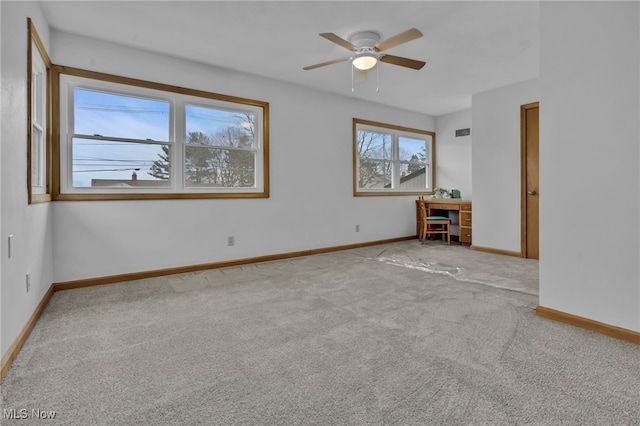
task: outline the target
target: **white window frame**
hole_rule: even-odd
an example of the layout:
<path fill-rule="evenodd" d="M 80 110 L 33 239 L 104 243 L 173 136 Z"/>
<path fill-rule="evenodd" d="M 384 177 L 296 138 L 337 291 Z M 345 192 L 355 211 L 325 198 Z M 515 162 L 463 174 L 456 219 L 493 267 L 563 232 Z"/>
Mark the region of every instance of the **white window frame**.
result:
<path fill-rule="evenodd" d="M 28 19 L 27 23 L 28 27 L 28 102 L 29 106 L 28 129 L 28 174 L 27 178 L 28 186 L 28 200 L 29 204 L 51 201 L 49 171 L 49 166 L 51 139 L 50 124 L 50 98 L 49 94 L 50 86 L 49 74 L 51 66 L 51 62 L 32 21 Z"/>
<path fill-rule="evenodd" d="M 55 200 L 76 199 L 133 199 L 156 198 L 248 198 L 269 196 L 268 161 L 268 103 L 259 101 L 206 92 L 80 70 L 54 66 L 54 70 L 58 72 L 59 84 L 59 163 L 57 179 L 59 186 L 59 193 L 55 194 Z M 149 99 L 168 101 L 170 106 L 169 135 L 168 141 L 153 141 L 159 144 L 168 144 L 170 148 L 171 167 L 169 185 L 161 187 L 144 186 L 123 188 L 105 187 L 73 187 L 72 158 L 72 137 L 97 138 L 93 135 L 74 135 L 74 88 L 80 88 Z M 255 181 L 253 187 L 202 187 L 186 185 L 185 176 L 186 119 L 185 110 L 186 105 L 191 105 L 241 113 L 251 113 L 255 118 L 253 147 L 251 151 L 255 152 Z M 125 139 L 126 142 L 139 143 L 142 141 Z"/>
<path fill-rule="evenodd" d="M 433 194 L 436 183 L 435 147 L 436 136 L 434 132 L 354 118 L 353 123 L 353 186 L 354 196 L 404 195 Z M 358 152 L 358 134 L 360 130 L 387 134 L 391 135 L 391 151 L 392 157 L 390 161 L 392 168 L 390 188 L 363 188 L 359 187 L 360 167 L 360 158 Z M 413 139 L 424 139 L 426 155 L 424 163 L 425 167 L 425 188 L 409 188 L 401 187 L 401 165 L 407 161 L 400 160 L 399 140 L 402 136 Z"/>

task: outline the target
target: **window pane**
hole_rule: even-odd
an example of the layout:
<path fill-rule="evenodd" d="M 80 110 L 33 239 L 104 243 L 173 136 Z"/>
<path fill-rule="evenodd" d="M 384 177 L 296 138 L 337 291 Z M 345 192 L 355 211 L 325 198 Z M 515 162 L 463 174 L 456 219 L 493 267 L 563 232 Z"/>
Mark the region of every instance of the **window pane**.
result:
<path fill-rule="evenodd" d="M 106 137 L 123 138 L 144 140 L 169 141 L 169 121 L 170 105 L 168 101 L 142 98 L 79 88 L 74 88 L 74 134 L 99 135 Z"/>
<path fill-rule="evenodd" d="M 207 146 L 199 146 L 187 145 L 185 151 L 185 184 L 189 187 L 222 187 L 226 188 L 239 187 L 255 187 L 256 156 L 254 151 L 231 149 L 223 149 Z"/>
<path fill-rule="evenodd" d="M 427 176 L 425 173 L 426 151 L 426 139 L 411 138 L 404 136 L 399 136 L 398 140 L 399 148 L 398 150 L 400 163 L 399 165 L 400 179 L 400 188 L 413 189 L 427 189 Z"/>
<path fill-rule="evenodd" d="M 254 148 L 254 136 L 255 114 L 249 113 L 223 110 L 191 105 L 186 105 L 185 109 L 186 121 L 186 138 L 188 144 L 211 145 L 229 147 Z"/>
<path fill-rule="evenodd" d="M 420 165 L 413 163 L 400 163 L 400 188 L 415 189 L 427 189 L 427 175 L 426 173 L 427 169 L 424 165 Z"/>
<path fill-rule="evenodd" d="M 166 144 L 135 143 L 74 138 L 72 142 L 72 178 L 74 187 L 116 187 L 120 188 L 147 187 L 170 187 L 170 145 Z"/>
<path fill-rule="evenodd" d="M 392 166 L 391 160 L 392 156 L 392 135 L 383 133 L 359 130 L 358 135 L 359 177 L 359 188 L 385 188 L 391 186 Z"/>
<path fill-rule="evenodd" d="M 46 90 L 45 79 L 46 69 L 40 55 L 35 55 L 32 59 L 32 75 L 31 79 L 32 89 L 32 122 L 44 125 L 45 121 L 46 95 Z"/>
<path fill-rule="evenodd" d="M 387 188 L 391 187 L 392 165 L 391 161 L 384 161 L 368 159 L 360 159 L 359 168 L 359 188 Z"/>
<path fill-rule="evenodd" d="M 37 125 L 32 126 L 31 145 L 31 166 L 32 178 L 31 177 L 32 192 L 39 193 L 38 189 L 44 189 L 44 155 L 43 151 L 44 147 L 44 137 L 43 130 Z"/>
<path fill-rule="evenodd" d="M 359 158 L 379 159 L 390 160 L 392 155 L 392 135 L 388 134 L 360 130 L 358 133 L 357 150 Z"/>
<path fill-rule="evenodd" d="M 398 138 L 399 148 L 399 160 L 404 161 L 408 161 L 414 163 L 420 163 L 424 164 L 426 157 L 426 141 L 423 139 L 415 139 L 401 136 Z"/>
<path fill-rule="evenodd" d="M 31 112 L 31 141 L 30 145 L 31 151 L 31 194 L 44 194 L 46 191 L 46 169 L 45 165 L 46 151 L 46 139 L 45 135 L 46 123 L 46 67 L 37 47 L 33 42 L 32 51 L 31 100 L 32 109 Z"/>

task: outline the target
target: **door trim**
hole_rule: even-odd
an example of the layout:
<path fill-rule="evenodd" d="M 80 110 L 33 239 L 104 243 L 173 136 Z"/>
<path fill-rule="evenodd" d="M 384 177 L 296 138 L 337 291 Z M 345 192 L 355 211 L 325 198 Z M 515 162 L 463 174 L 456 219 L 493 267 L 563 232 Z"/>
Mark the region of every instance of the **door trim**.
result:
<path fill-rule="evenodd" d="M 527 258 L 527 214 L 526 210 L 527 192 L 526 144 L 527 142 L 526 137 L 527 125 L 526 114 L 529 109 L 539 108 L 539 102 L 534 102 L 520 106 L 521 114 L 521 143 L 520 150 L 521 164 L 520 168 L 521 176 L 521 250 L 520 257 Z"/>

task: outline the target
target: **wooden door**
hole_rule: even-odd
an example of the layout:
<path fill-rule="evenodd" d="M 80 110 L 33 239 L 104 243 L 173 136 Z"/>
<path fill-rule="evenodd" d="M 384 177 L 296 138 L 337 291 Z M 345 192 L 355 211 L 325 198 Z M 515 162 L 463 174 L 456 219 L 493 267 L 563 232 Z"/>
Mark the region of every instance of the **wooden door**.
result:
<path fill-rule="evenodd" d="M 522 222 L 522 257 L 533 259 L 539 259 L 539 134 L 539 102 L 521 106 L 521 124 L 522 134 L 521 138 L 522 174 L 521 196 Z"/>

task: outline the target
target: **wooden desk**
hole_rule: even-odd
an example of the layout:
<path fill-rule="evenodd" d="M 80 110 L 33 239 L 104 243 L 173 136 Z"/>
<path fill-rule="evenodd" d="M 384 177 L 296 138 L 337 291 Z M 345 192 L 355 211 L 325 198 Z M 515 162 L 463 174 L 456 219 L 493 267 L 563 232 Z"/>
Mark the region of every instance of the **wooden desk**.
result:
<path fill-rule="evenodd" d="M 435 215 L 440 215 L 447 216 L 448 211 L 459 211 L 459 240 L 461 244 L 472 245 L 472 205 L 471 200 L 457 199 L 437 199 L 425 197 L 425 205 L 428 216 Z M 418 202 L 416 199 L 416 232 L 419 237 L 422 231 L 422 219 Z"/>

